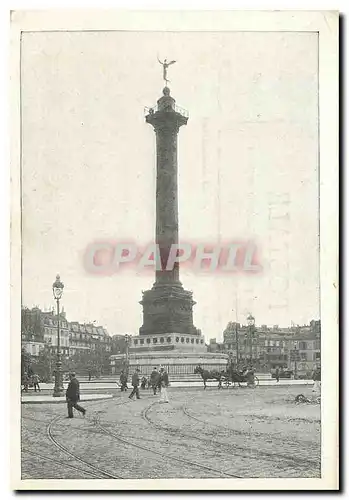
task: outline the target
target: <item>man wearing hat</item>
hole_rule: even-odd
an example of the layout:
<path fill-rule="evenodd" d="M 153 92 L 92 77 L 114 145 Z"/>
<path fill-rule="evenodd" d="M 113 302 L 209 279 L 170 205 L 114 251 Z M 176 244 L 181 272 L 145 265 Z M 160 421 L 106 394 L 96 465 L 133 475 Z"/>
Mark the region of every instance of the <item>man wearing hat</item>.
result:
<path fill-rule="evenodd" d="M 151 386 L 153 390 L 154 395 L 156 395 L 156 392 L 159 387 L 160 389 L 160 375 L 155 366 L 151 374 L 150 379 Z"/>
<path fill-rule="evenodd" d="M 80 412 L 85 416 L 86 410 L 77 403 L 80 399 L 79 381 L 78 381 L 74 372 L 69 373 L 70 382 L 66 391 L 66 398 L 68 410 L 68 418 L 73 418 L 73 407 Z"/>
<path fill-rule="evenodd" d="M 139 374 L 140 370 L 137 367 L 133 375 L 132 376 L 132 383 L 133 389 L 130 395 L 129 396 L 130 399 L 133 399 L 133 396 L 136 394 L 137 399 L 140 399 L 139 390 L 139 385 L 140 379 Z"/>

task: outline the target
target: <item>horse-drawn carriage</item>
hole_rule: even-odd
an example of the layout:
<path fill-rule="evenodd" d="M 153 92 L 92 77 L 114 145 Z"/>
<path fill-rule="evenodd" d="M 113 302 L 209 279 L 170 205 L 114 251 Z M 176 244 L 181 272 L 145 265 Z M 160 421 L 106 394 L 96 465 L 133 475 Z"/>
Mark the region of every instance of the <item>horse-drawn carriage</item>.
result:
<path fill-rule="evenodd" d="M 247 386 L 256 387 L 259 385 L 259 380 L 252 370 L 248 373 L 231 370 L 226 372 L 226 376 L 224 378 L 223 382 L 226 387 L 230 387 L 228 386 L 238 384 L 239 388 L 243 384 L 247 384 Z"/>
<path fill-rule="evenodd" d="M 204 384 L 204 389 L 206 389 L 207 383 L 206 385 L 207 380 L 218 380 L 218 389 L 222 388 L 223 384 L 227 389 L 230 385 L 234 386 L 237 384 L 240 388 L 243 384 L 247 384 L 248 387 L 255 387 L 259 385 L 259 379 L 255 375 L 253 370 L 248 370 L 241 372 L 234 370 L 230 367 L 225 371 L 210 371 L 203 369 L 199 364 L 194 371 L 195 374 L 200 374 L 203 380 Z"/>

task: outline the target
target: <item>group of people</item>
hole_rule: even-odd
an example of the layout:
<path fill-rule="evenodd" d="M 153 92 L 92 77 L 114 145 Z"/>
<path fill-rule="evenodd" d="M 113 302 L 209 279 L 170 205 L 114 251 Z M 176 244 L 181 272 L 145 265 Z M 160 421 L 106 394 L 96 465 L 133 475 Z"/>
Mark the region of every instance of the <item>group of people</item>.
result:
<path fill-rule="evenodd" d="M 136 368 L 132 376 L 131 382 L 133 389 L 129 397 L 132 400 L 135 395 L 137 399 L 140 399 L 139 386 L 145 390 L 146 386 L 151 387 L 155 396 L 159 391 L 160 395 L 160 402 L 165 403 L 169 403 L 168 393 L 167 388 L 169 385 L 169 379 L 168 374 L 162 366 L 159 371 L 155 366 L 148 381 L 144 375 L 141 379 L 140 373 L 140 369 Z M 120 386 L 122 393 L 128 389 L 127 384 L 127 375 L 123 370 L 120 375 Z"/>
<path fill-rule="evenodd" d="M 22 380 L 22 391 L 27 392 L 29 391 L 29 386 L 33 386 L 35 392 L 39 391 L 40 392 L 41 392 L 40 385 L 39 386 L 40 379 L 38 375 L 34 373 L 27 374 L 29 373 L 25 372 L 23 375 Z"/>

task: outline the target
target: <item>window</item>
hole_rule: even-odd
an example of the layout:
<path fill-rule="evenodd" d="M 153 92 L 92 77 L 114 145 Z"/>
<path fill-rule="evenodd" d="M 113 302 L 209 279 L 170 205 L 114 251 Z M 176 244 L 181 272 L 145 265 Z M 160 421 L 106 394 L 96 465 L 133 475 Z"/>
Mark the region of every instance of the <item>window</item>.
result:
<path fill-rule="evenodd" d="M 194 343 L 194 339 L 192 337 L 191 342 L 193 345 Z"/>
<path fill-rule="evenodd" d="M 186 338 L 186 343 L 189 343 L 190 339 L 188 338 Z"/>
<path fill-rule="evenodd" d="M 153 342 L 154 344 L 157 343 L 157 338 L 153 338 Z"/>
<path fill-rule="evenodd" d="M 136 338 L 134 341 L 134 345 L 137 345 L 138 344 L 138 340 Z"/>
<path fill-rule="evenodd" d="M 167 342 L 170 343 L 171 343 L 171 337 L 167 337 Z"/>
<path fill-rule="evenodd" d="M 199 339 L 196 339 L 196 344 L 199 344 Z"/>
<path fill-rule="evenodd" d="M 178 344 L 179 340 L 179 337 L 176 337 L 176 341 Z"/>
<path fill-rule="evenodd" d="M 181 337 L 181 342 L 184 343 L 184 337 Z"/>
<path fill-rule="evenodd" d="M 146 340 L 148 344 L 152 341 L 150 340 L 152 339 L 148 338 Z"/>
<path fill-rule="evenodd" d="M 162 336 L 160 339 L 160 343 L 164 343 L 164 339 Z"/>
<path fill-rule="evenodd" d="M 143 345 L 144 345 L 144 339 L 140 339 L 140 344 Z"/>
<path fill-rule="evenodd" d="M 205 342 L 202 340 L 199 342 L 202 344 Z"/>

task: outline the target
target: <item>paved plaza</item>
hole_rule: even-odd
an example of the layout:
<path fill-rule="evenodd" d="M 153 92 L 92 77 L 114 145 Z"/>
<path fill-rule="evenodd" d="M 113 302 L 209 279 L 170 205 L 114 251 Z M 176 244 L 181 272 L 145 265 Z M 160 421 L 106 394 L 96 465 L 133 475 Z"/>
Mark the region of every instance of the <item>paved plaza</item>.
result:
<path fill-rule="evenodd" d="M 170 404 L 160 404 L 158 396 L 154 396 L 150 390 L 141 391 L 141 399 L 132 401 L 127 397 L 130 392 L 110 391 L 114 398 L 98 401 L 87 401 L 84 405 L 88 411 L 85 418 L 75 413 L 76 419 L 67 419 L 66 406 L 62 404 L 22 404 L 22 479 L 167 478 L 215 478 L 320 477 L 320 404 L 296 404 L 294 400 L 297 394 L 302 393 L 308 397 L 312 396 L 312 386 L 281 386 L 281 387 L 233 388 L 218 390 L 212 387 L 206 389 L 169 387 Z"/>

